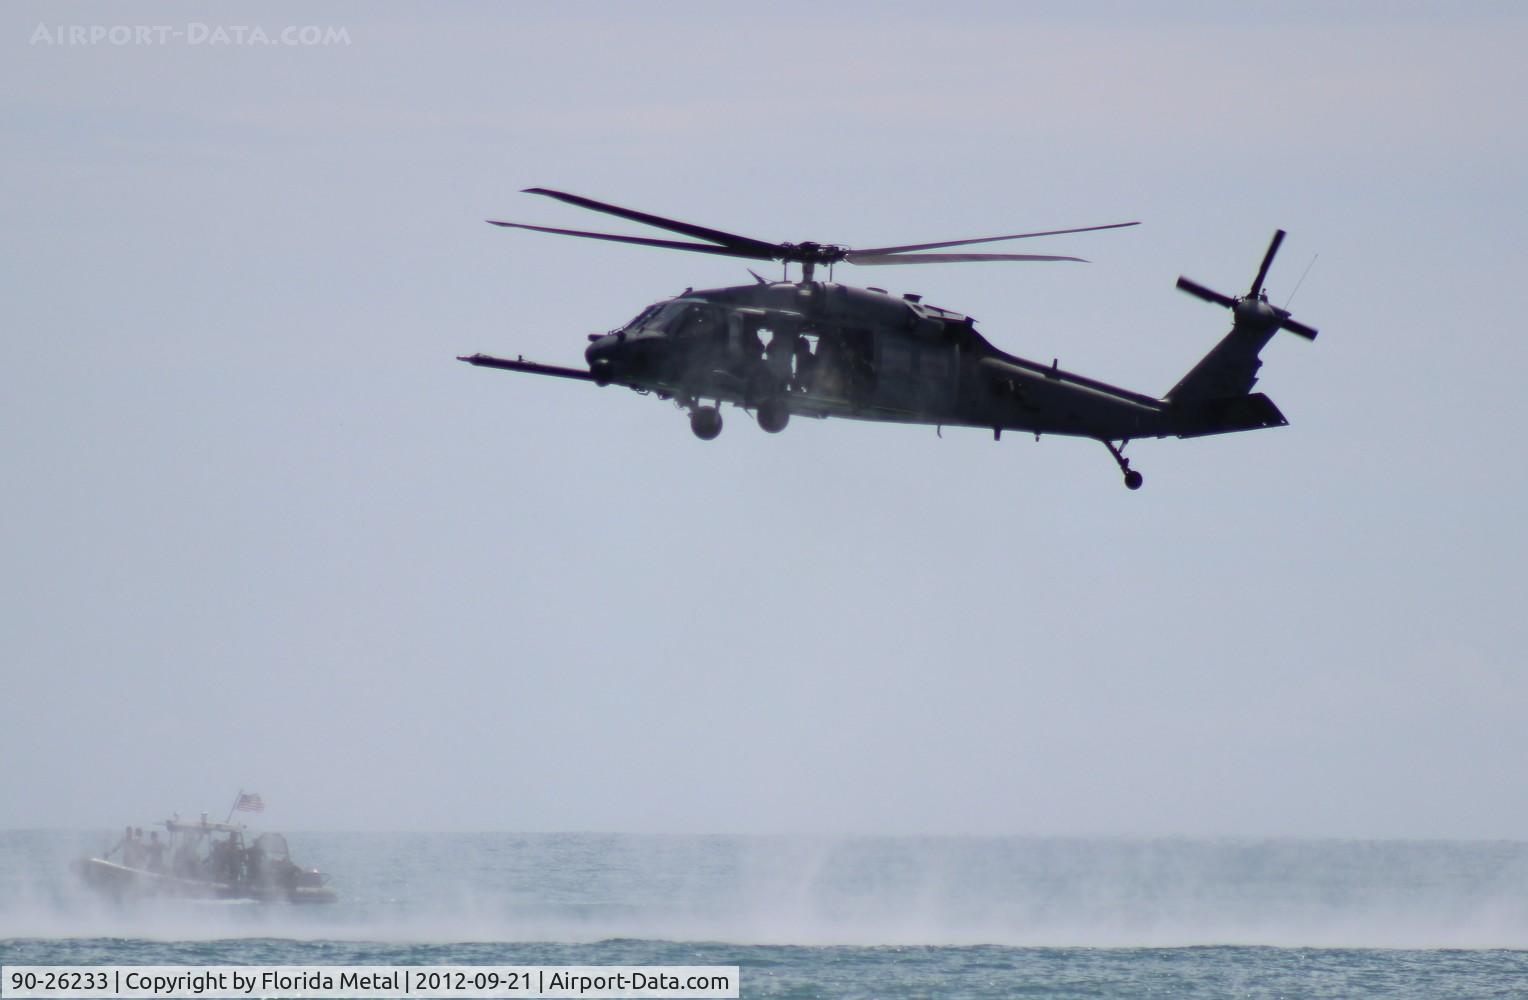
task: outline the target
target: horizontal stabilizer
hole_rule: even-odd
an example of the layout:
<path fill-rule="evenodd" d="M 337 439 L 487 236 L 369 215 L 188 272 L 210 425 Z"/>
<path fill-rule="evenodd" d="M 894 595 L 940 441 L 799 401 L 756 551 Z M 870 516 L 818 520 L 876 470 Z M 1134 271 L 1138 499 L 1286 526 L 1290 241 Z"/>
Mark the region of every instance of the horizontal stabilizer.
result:
<path fill-rule="evenodd" d="M 1179 410 L 1178 437 L 1183 438 L 1285 426 L 1289 423 L 1276 405 L 1264 393 L 1251 394 L 1205 400 Z"/>

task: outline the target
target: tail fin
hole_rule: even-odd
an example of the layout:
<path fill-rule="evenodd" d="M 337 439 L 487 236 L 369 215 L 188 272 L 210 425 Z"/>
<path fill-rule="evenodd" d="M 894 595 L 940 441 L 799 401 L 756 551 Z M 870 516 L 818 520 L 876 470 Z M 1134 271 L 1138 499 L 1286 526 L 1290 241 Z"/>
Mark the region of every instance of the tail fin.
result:
<path fill-rule="evenodd" d="M 1278 328 L 1265 323 L 1245 322 L 1239 317 L 1230 332 L 1195 365 L 1167 394 L 1166 400 L 1176 403 L 1195 403 L 1210 399 L 1240 396 L 1249 393 L 1257 381 L 1257 373 L 1263 364 L 1259 355 Z"/>
<path fill-rule="evenodd" d="M 1293 319 L 1288 311 L 1269 304 L 1263 282 L 1285 234 L 1281 229 L 1274 235 L 1249 292 L 1238 299 L 1224 295 L 1181 276 L 1176 286 L 1191 295 L 1233 310 L 1233 329 L 1171 389 L 1165 400 L 1184 417 L 1184 436 L 1285 425 L 1287 421 L 1268 398 L 1259 394 L 1249 394 L 1261 365 L 1260 352 L 1280 329 L 1314 340 L 1318 331 Z"/>

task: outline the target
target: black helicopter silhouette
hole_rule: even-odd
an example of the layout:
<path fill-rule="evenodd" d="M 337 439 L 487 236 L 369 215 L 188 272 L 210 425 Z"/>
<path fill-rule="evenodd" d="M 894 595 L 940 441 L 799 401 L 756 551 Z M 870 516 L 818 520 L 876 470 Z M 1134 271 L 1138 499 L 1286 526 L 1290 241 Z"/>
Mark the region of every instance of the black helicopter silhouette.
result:
<path fill-rule="evenodd" d="M 800 281 L 769 281 L 754 273 L 754 284 L 685 293 L 649 306 L 617 331 L 589 335 L 585 370 L 476 354 L 458 359 L 481 366 L 616 385 L 655 395 L 689 411 L 692 432 L 703 441 L 722 432 L 721 402 L 751 410 L 764 431 L 779 433 L 794 416 L 990 428 L 998 439 L 1004 430 L 1094 438 L 1110 451 L 1131 491 L 1144 481 L 1122 452 L 1129 440 L 1146 437 L 1194 437 L 1287 425 L 1285 417 L 1265 395 L 1253 392 L 1262 349 L 1279 329 L 1313 340 L 1318 332 L 1269 302 L 1262 286 L 1285 234 L 1276 231 L 1247 294 L 1232 298 L 1180 276 L 1178 289 L 1233 311 L 1233 329 L 1163 397 L 1142 394 L 1005 353 L 977 333 L 972 318 L 922 302 L 920 295 L 893 296 L 881 289 L 852 287 L 831 282 L 834 264 L 883 265 L 991 261 L 1083 261 L 1077 256 L 923 252 L 974 244 L 1121 228 L 1136 222 L 867 249 L 815 243 L 772 243 L 615 206 L 559 191 L 532 187 L 528 192 L 708 242 L 699 243 L 563 229 L 491 220 L 492 225 L 754 260 L 801 265 Z M 815 269 L 826 265 L 830 281 L 814 281 Z"/>

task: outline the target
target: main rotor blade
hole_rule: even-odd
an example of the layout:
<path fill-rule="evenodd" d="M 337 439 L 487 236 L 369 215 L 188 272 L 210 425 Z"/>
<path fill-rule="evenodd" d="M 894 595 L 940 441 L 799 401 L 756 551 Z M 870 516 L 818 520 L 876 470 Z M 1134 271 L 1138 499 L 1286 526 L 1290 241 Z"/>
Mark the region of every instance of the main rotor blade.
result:
<path fill-rule="evenodd" d="M 1274 258 L 1286 234 L 1284 230 L 1278 229 L 1274 235 L 1251 288 L 1249 294 L 1255 297 L 1263 288 L 1265 279 Z"/>
<path fill-rule="evenodd" d="M 937 249 L 949 247 L 1026 238 L 1103 230 L 1129 227 L 1139 225 L 1139 221 L 1114 224 L 1036 232 L 971 239 L 908 245 L 871 248 L 853 251 L 855 255 L 893 254 L 913 251 Z"/>
<path fill-rule="evenodd" d="M 1203 300 L 1229 308 L 1234 308 L 1238 300 L 1229 296 L 1216 292 L 1185 277 L 1180 276 L 1175 284 L 1177 288 Z"/>
<path fill-rule="evenodd" d="M 890 265 L 998 261 L 1061 261 L 1088 262 L 1084 259 L 1070 256 L 1015 254 L 917 254 L 910 253 L 898 254 L 869 253 L 852 251 L 845 256 L 845 262 L 858 265 Z"/>
<path fill-rule="evenodd" d="M 566 235 L 639 245 L 681 250 L 748 259 L 775 260 L 779 254 L 768 248 L 759 253 L 745 248 L 694 243 L 554 228 L 494 220 L 485 220 L 498 227 L 518 228 L 548 233 Z"/>
<path fill-rule="evenodd" d="M 541 188 L 529 188 L 523 192 L 546 196 L 583 208 L 611 215 L 737 249 L 746 249 L 754 259 L 776 259 L 780 251 L 778 245 L 735 234 L 708 228 L 637 211 L 563 192 Z"/>

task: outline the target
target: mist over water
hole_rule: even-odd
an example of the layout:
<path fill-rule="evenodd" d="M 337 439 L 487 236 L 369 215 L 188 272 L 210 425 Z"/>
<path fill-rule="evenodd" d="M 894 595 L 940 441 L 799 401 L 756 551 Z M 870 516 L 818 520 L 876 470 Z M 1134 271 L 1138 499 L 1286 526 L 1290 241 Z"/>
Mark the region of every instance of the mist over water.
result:
<path fill-rule="evenodd" d="M 0 835 L 0 940 L 129 938 L 163 942 L 238 939 L 403 942 L 596 942 L 614 939 L 803 946 L 975 946 L 1116 948 L 1245 945 L 1293 948 L 1528 949 L 1528 845 L 1518 843 L 1069 839 L 1059 838 L 818 838 L 713 836 L 292 833 L 293 858 L 331 873 L 340 902 L 314 907 L 166 900 L 126 907 L 102 901 L 74 883 L 68 860 L 105 849 L 112 836 L 14 831 Z"/>

